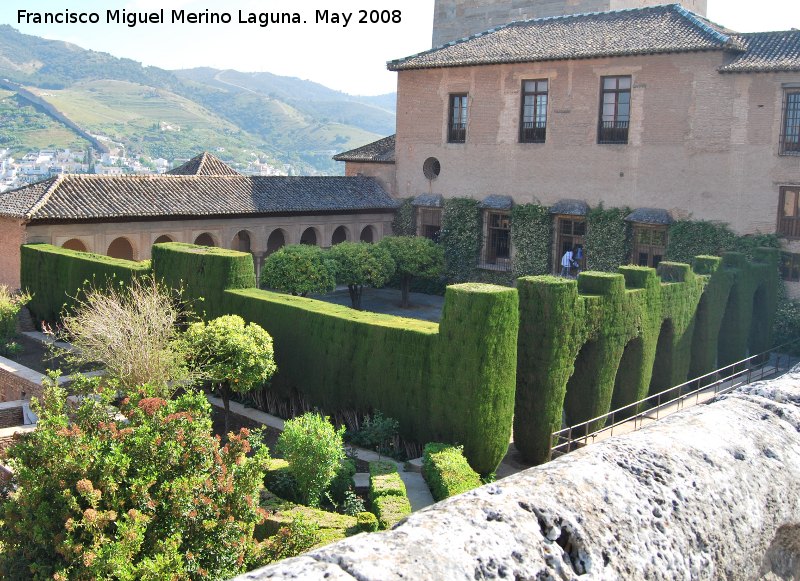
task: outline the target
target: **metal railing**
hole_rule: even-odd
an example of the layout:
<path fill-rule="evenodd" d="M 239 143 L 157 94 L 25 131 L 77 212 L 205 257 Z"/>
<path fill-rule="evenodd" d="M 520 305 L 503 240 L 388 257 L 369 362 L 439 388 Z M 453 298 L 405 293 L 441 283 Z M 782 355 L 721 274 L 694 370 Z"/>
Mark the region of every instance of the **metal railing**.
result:
<path fill-rule="evenodd" d="M 726 393 L 736 388 L 791 369 L 792 361 L 796 361 L 797 357 L 782 353 L 787 347 L 797 344 L 800 340 L 796 340 L 756 355 L 752 356 L 630 404 L 600 416 L 553 433 L 551 441 L 551 455 L 560 455 L 592 443 L 601 434 L 613 435 L 615 429 L 627 424 L 632 432 L 643 427 L 645 420 L 655 420 L 684 409 L 687 401 L 694 397 L 694 404 L 699 403 L 701 396 L 714 396 Z"/>

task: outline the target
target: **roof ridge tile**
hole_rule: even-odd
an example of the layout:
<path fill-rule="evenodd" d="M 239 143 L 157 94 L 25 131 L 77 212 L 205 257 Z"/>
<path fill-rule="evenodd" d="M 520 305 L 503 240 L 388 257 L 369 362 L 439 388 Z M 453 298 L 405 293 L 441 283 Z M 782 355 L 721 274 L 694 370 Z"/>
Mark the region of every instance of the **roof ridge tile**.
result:
<path fill-rule="evenodd" d="M 59 175 L 54 179 L 52 184 L 47 188 L 41 197 L 29 210 L 25 215 L 25 219 L 30 220 L 37 211 L 44 206 L 58 187 L 64 180 L 64 175 Z"/>

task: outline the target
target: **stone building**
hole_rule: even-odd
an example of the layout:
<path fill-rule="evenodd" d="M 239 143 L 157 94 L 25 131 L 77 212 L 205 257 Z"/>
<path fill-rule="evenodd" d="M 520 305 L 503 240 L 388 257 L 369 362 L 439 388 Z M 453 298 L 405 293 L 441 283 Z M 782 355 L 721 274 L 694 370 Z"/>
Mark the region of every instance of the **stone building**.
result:
<path fill-rule="evenodd" d="M 376 241 L 391 233 L 391 224 L 397 204 L 381 187 L 376 179 L 368 177 L 306 177 L 242 176 L 210 154 L 204 153 L 168 174 L 152 176 L 63 175 L 0 194 L 0 283 L 16 288 L 19 284 L 20 244 L 40 242 L 127 259 L 142 260 L 149 258 L 152 243 L 172 241 L 230 248 L 253 253 L 257 271 L 264 257 L 286 244 L 305 243 L 327 247 L 346 240 Z"/>
<path fill-rule="evenodd" d="M 389 69 L 398 72 L 397 127 L 393 157 L 384 151 L 368 160 L 374 144 L 336 156 L 347 163 L 347 172 L 378 176 L 396 198 L 415 198 L 418 233 L 440 220 L 442 199 L 467 196 L 481 201 L 484 210 L 483 265 L 493 270 L 510 270 L 512 258 L 509 212 L 513 204 L 534 202 L 550 208 L 553 215 L 553 265 L 565 248 L 581 244 L 586 230 L 585 216 L 588 206 L 630 207 L 635 241 L 632 262 L 653 265 L 663 256 L 669 221 L 685 218 L 725 222 L 738 234 L 775 233 L 785 237 L 787 250 L 800 253 L 800 31 L 738 34 L 676 4 L 638 7 L 651 2 L 564 1 L 558 10 L 633 7 L 623 10 L 568 15 L 512 22 L 388 64 Z M 532 6 L 534 16 L 557 2 L 439 0 L 436 6 L 437 34 L 449 39 L 449 28 L 458 25 L 473 30 L 469 15 L 489 10 L 492 23 L 509 7 Z M 705 1 L 689 5 L 704 13 Z"/>

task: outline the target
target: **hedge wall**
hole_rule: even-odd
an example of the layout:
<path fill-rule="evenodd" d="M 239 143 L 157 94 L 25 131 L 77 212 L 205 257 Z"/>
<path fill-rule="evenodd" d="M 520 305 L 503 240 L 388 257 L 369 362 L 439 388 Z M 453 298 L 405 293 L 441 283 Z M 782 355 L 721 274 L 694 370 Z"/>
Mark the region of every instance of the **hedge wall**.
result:
<path fill-rule="evenodd" d="M 223 308 L 223 291 L 227 289 L 252 288 L 256 286 L 252 254 L 223 249 L 182 243 L 163 243 L 152 246 L 152 266 L 155 276 L 174 288 L 182 288 L 184 297 L 196 313 L 206 319 L 212 319 L 228 313 Z"/>
<path fill-rule="evenodd" d="M 442 229 L 439 242 L 444 246 L 445 260 L 445 274 L 448 280 L 455 283 L 473 280 L 476 273 L 476 267 L 480 252 L 482 237 L 481 213 L 476 200 L 465 198 L 453 198 L 445 200 L 442 221 Z"/>
<path fill-rule="evenodd" d="M 70 308 L 75 304 L 75 299 L 80 297 L 81 290 L 88 284 L 100 289 L 109 284 L 127 284 L 133 277 L 148 275 L 151 271 L 149 261 L 136 262 L 112 258 L 107 256 L 70 250 L 47 244 L 29 244 L 21 246 L 21 287 L 32 294 L 32 299 L 28 306 L 35 320 L 53 322 L 59 320 L 63 307 Z"/>
<path fill-rule="evenodd" d="M 742 254 L 726 253 L 722 259 L 705 256 L 695 258 L 695 272 L 687 264 L 662 262 L 657 273 L 653 269 L 632 266 L 620 267 L 618 274 L 589 272 L 580 273 L 577 281 L 548 276 L 519 278 L 518 284 L 520 300 L 520 321 L 514 437 L 515 445 L 529 462 L 539 463 L 549 460 L 552 433 L 560 429 L 563 411 L 570 426 L 589 420 L 639 400 L 650 392 L 661 391 L 714 369 L 717 353 L 720 366 L 745 357 L 747 352 L 757 353 L 769 347 L 777 292 L 776 283 L 777 249 L 754 249 L 754 262 L 747 262 Z M 600 429 L 602 422 L 595 422 L 588 430 Z"/>
<path fill-rule="evenodd" d="M 480 476 L 471 468 L 463 455 L 462 450 L 458 447 L 440 443 L 427 443 L 424 448 L 422 468 L 422 473 L 429 487 L 434 498 L 437 502 L 454 495 L 460 494 L 481 486 Z"/>
<path fill-rule="evenodd" d="M 286 396 L 297 390 L 312 404 L 330 414 L 351 409 L 365 414 L 376 408 L 399 421 L 402 438 L 419 442 L 435 440 L 464 444 L 465 453 L 474 469 L 482 473 L 493 472 L 508 448 L 514 399 L 518 300 L 516 290 L 479 284 L 448 286 L 441 324 L 358 311 L 318 301 L 252 289 L 226 291 L 223 308 L 261 325 L 274 337 L 278 370 L 271 387 Z"/>

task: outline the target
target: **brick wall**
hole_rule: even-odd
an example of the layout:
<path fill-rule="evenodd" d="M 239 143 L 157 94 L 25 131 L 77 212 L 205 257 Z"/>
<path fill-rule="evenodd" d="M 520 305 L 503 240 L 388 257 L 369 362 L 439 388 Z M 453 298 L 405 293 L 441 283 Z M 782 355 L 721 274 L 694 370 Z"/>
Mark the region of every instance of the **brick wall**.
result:
<path fill-rule="evenodd" d="M 33 371 L 21 366 L 10 360 L 0 357 L 0 402 L 4 402 L 20 400 L 29 400 L 32 396 L 41 397 L 43 392 L 41 383 L 43 376 Z"/>
<path fill-rule="evenodd" d="M 24 228 L 19 220 L 10 218 L 0 217 L 0 249 L 4 249 L 0 254 L 0 285 L 6 285 L 13 289 L 18 289 L 20 282 L 20 261 L 19 246 L 25 242 L 25 232 Z"/>
<path fill-rule="evenodd" d="M 23 415 L 23 411 L 22 406 L 5 409 L 0 409 L 0 428 L 5 428 L 14 427 L 22 425 L 24 420 Z"/>

